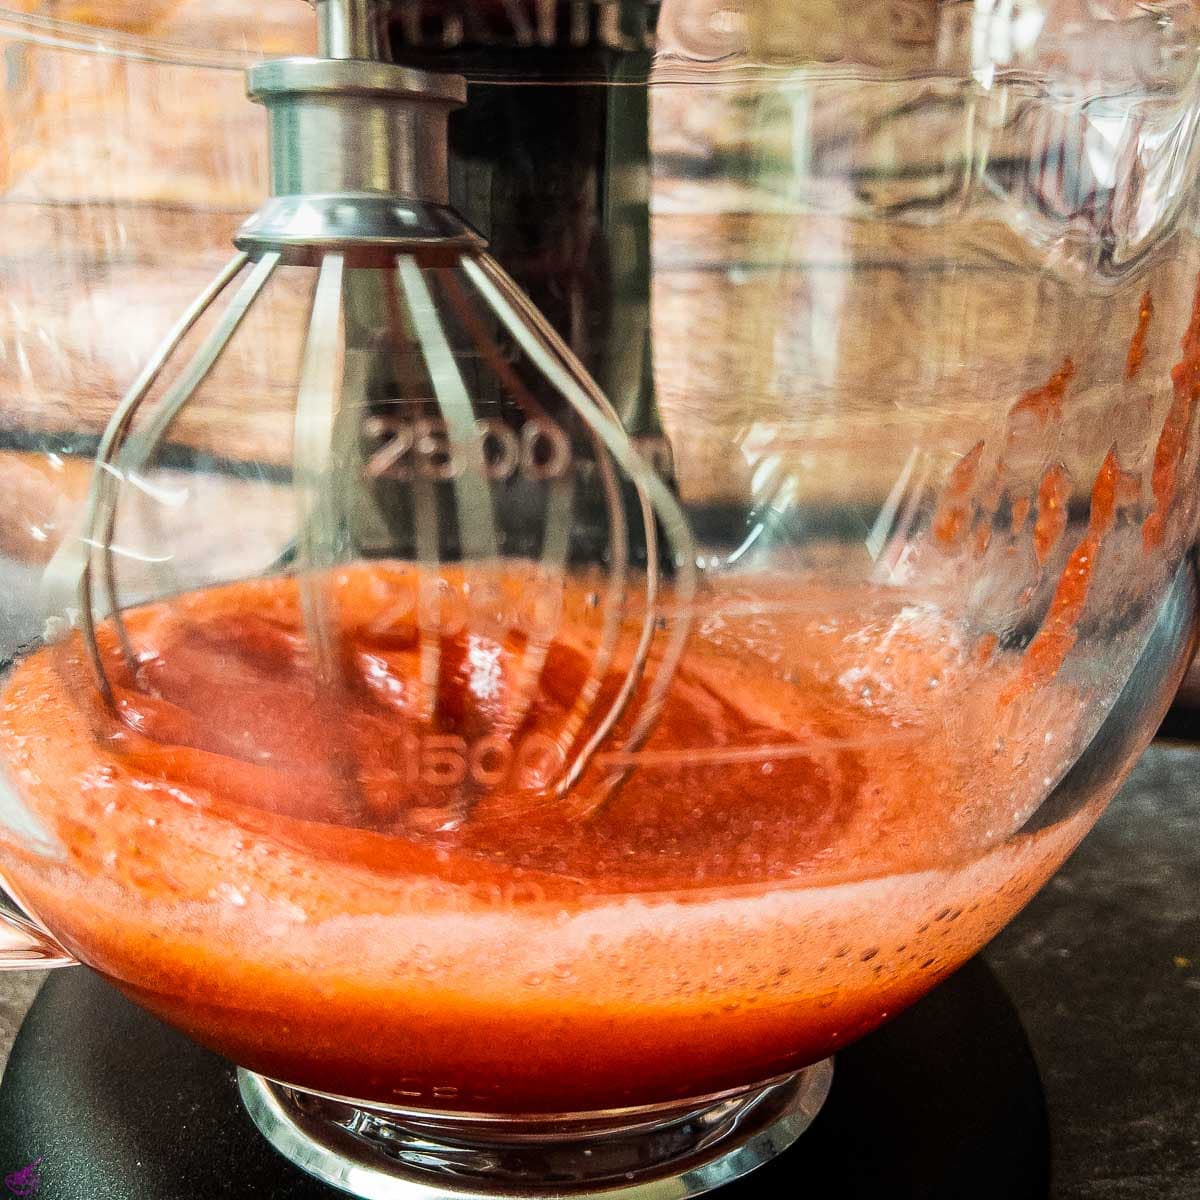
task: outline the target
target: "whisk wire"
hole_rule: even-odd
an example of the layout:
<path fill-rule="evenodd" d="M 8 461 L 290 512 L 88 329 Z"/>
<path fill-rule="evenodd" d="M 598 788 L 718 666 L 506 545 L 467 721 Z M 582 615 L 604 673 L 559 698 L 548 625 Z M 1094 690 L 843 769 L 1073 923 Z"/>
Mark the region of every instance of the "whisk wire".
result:
<path fill-rule="evenodd" d="M 625 588 L 628 552 L 624 503 L 614 470 L 595 433 L 587 431 L 594 444 L 611 531 L 610 579 L 605 598 L 605 618 L 601 641 L 581 692 L 594 698 L 612 661 L 625 606 Z M 463 291 L 455 271 L 443 268 L 438 271 L 443 290 L 481 357 L 528 420 L 549 421 L 546 410 L 504 356 L 498 344 Z M 543 578 L 561 575 L 566 570 L 570 544 L 570 523 L 573 513 L 576 482 L 574 472 L 565 471 L 550 479 L 539 566 Z M 501 725 L 504 731 L 511 732 L 521 725 L 528 713 L 552 641 L 549 629 L 527 630 L 527 642 Z M 560 734 L 560 745 L 569 741 Z M 573 730 L 563 728 L 573 737 Z"/>
<path fill-rule="evenodd" d="M 342 628 L 339 614 L 332 611 L 329 573 L 339 560 L 342 528 L 337 489 L 339 420 L 344 376 L 344 343 L 342 319 L 346 260 L 341 254 L 327 253 L 322 257 L 312 301 L 298 387 L 294 421 L 293 476 L 299 534 L 295 564 L 299 601 L 316 683 L 316 703 L 323 712 L 330 735 L 330 752 L 335 784 L 353 820 L 362 820 L 368 812 L 359 784 L 354 753 L 344 726 L 339 720 L 339 698 L 348 688 L 342 655 Z"/>
<path fill-rule="evenodd" d="M 407 255 L 397 259 L 396 275 L 448 440 L 448 466 L 455 497 L 461 557 L 466 561 L 494 563 L 498 556 L 494 507 L 471 399 L 417 259 Z M 440 630 L 430 620 L 429 605 L 419 606 L 420 669 L 425 719 L 431 719 L 436 712 L 440 666 Z M 415 495 L 416 541 L 419 556 L 431 579 L 438 556 L 438 516 L 430 482 L 420 480 Z"/>
<path fill-rule="evenodd" d="M 280 255 L 269 253 L 254 265 L 216 325 L 197 350 L 176 381 L 171 385 L 154 411 L 145 429 L 133 431 L 121 451 L 116 466 L 116 478 L 133 482 L 137 480 L 153 457 L 182 408 L 192 400 L 197 390 L 217 364 L 249 310 L 278 265 Z M 105 580 L 109 608 L 122 650 L 131 669 L 133 665 L 133 654 L 117 601 L 112 549 L 116 517 L 115 490 L 110 489 L 111 502 L 105 514 L 102 542 L 105 548 Z M 167 558 L 158 568 L 164 574 L 170 570 L 171 559 Z"/>
<path fill-rule="evenodd" d="M 536 366 L 570 402 L 582 420 L 591 428 L 636 486 L 642 508 L 647 548 L 646 610 L 638 646 L 617 697 L 558 783 L 560 793 L 572 786 L 622 714 L 644 673 L 657 623 L 658 567 L 655 511 L 662 523 L 675 566 L 675 595 L 686 609 L 696 592 L 695 546 L 688 524 L 673 495 L 656 473 L 634 450 L 610 402 L 562 342 L 560 337 L 493 260 L 483 256 L 463 259 L 463 269 L 485 301 Z M 625 742 L 626 752 L 638 748 L 653 728 L 690 633 L 690 621 L 674 621 L 659 669 Z M 597 790 L 598 805 L 624 775 L 618 771 Z"/>
<path fill-rule="evenodd" d="M 79 578 L 76 589 L 83 642 L 102 697 L 110 707 L 115 707 L 115 698 L 96 637 L 92 564 L 98 548 L 104 560 L 104 578 L 110 613 L 117 614 L 115 574 L 111 544 L 115 515 L 115 492 L 121 476 L 112 462 L 140 407 L 168 360 L 193 327 L 244 267 L 250 256 L 240 251 L 232 257 L 175 322 L 120 401 L 103 434 L 97 450 L 96 462 L 84 508 L 83 533 L 77 545 L 65 540 L 61 552 L 74 560 L 68 570 Z M 126 631 L 121 627 L 118 634 L 127 662 L 133 658 Z M 62 576 L 55 563 L 47 570 L 47 578 L 53 580 Z M 103 513 L 104 532 L 97 530 Z"/>
<path fill-rule="evenodd" d="M 329 253 L 323 257 L 314 293 L 302 363 L 294 422 L 293 473 L 298 525 L 298 573 L 301 604 L 318 678 L 327 684 L 341 681 L 337 622 L 330 620 L 324 582 L 316 573 L 334 566 L 337 559 L 338 526 L 333 475 L 336 424 L 341 396 L 342 356 L 339 352 L 344 269 L 343 256 Z"/>
<path fill-rule="evenodd" d="M 397 264 L 397 274 L 433 389 L 434 397 L 449 438 L 449 461 L 456 500 L 463 558 L 493 562 L 498 556 L 494 507 L 471 400 L 422 271 L 415 258 L 401 255 Z"/>

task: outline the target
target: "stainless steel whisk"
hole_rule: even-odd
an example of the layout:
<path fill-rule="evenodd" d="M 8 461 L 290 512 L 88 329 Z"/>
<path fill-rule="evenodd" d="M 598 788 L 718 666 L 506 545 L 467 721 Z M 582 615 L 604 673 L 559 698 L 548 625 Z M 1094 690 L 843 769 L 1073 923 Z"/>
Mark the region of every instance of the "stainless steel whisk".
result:
<path fill-rule="evenodd" d="M 339 562 L 338 447 L 345 438 L 346 415 L 370 414 L 370 398 L 345 394 L 355 378 L 344 370 L 347 290 L 364 268 L 383 281 L 391 318 L 406 329 L 429 394 L 416 397 L 436 414 L 443 432 L 442 498 L 428 479 L 406 483 L 415 562 L 434 573 L 449 551 L 476 564 L 497 562 L 500 515 L 489 478 L 493 453 L 477 387 L 472 389 L 446 335 L 449 319 L 471 339 L 478 363 L 523 422 L 534 422 L 560 445 L 584 445 L 608 527 L 600 633 L 571 713 L 553 734 L 563 753 L 559 792 L 574 784 L 627 708 L 653 656 L 657 666 L 620 749 L 623 762 L 649 735 L 685 646 L 696 580 L 694 548 L 686 520 L 669 488 L 635 452 L 614 408 L 556 332 L 487 252 L 484 240 L 449 206 L 447 121 L 450 110 L 466 101 L 466 84 L 460 77 L 415 71 L 389 62 L 376 8 L 369 0 L 316 0 L 319 57 L 267 60 L 248 71 L 248 95 L 268 109 L 272 195 L 235 236 L 236 254 L 185 311 L 125 395 L 101 438 L 77 561 L 78 620 L 97 686 L 111 707 L 117 702 L 97 637 L 97 621 L 109 615 L 133 679 L 138 665 L 122 616 L 112 542 L 124 483 L 144 472 L 177 418 L 215 366 L 277 267 L 302 265 L 317 271 L 296 398 L 292 483 L 299 501 L 292 567 L 300 576 L 306 632 L 319 675 L 333 681 L 338 669 L 335 630 L 311 579 Z M 565 470 L 546 483 L 539 568 L 554 577 L 566 572 L 581 471 Z M 503 725 L 511 731 L 529 712 L 552 634 L 529 631 Z M 233 295 L 149 415 L 137 420 L 157 378 L 192 329 L 237 280 Z M 421 720 L 435 721 L 442 640 L 435 627 L 420 629 Z M 630 485 L 645 556 L 645 578 L 631 570 L 625 480 Z M 617 663 L 617 647 L 635 590 L 641 594 L 632 656 Z M 664 620 L 661 558 L 671 566 L 671 620 Z M 615 664 L 626 668 L 618 688 L 601 686 Z M 524 375 L 513 367 L 513 350 L 524 364 Z M 509 350 L 499 345 L 496 329 L 508 336 Z"/>

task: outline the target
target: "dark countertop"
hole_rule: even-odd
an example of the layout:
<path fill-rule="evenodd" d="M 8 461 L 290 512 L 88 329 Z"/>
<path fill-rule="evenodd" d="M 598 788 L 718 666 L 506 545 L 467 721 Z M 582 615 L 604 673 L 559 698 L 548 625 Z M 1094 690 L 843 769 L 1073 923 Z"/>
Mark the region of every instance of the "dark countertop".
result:
<path fill-rule="evenodd" d="M 1020 1011 L 1042 1073 L 1050 1115 L 1055 1164 L 1054 1200 L 1196 1200 L 1200 1195 L 1200 781 L 1200 749 L 1157 744 L 1149 750 L 1118 797 L 1076 853 L 1022 915 L 998 937 L 986 953 Z"/>
<path fill-rule="evenodd" d="M 1053 1200 L 1194 1200 L 1200 1196 L 1200 930 L 1200 749 L 1154 745 L 1080 850 L 1020 917 L 996 940 L 986 954 L 1022 1013 L 1045 1082 L 1054 1146 Z M 0 1064 L 5 1060 L 17 1023 L 33 996 L 39 976 L 0 973 Z"/>

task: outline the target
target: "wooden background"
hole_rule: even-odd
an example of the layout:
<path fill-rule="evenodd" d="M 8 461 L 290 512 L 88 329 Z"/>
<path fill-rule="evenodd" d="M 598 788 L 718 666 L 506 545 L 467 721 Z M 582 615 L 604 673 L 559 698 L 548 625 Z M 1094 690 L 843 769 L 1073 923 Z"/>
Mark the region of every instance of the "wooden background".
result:
<path fill-rule="evenodd" d="M 951 63 L 960 4 L 845 5 L 805 4 L 804 23 L 767 20 L 790 7 L 666 4 L 662 81 L 652 96 L 655 383 L 686 500 L 828 506 L 880 504 L 916 454 L 932 492 L 979 439 L 999 453 L 1013 405 L 1072 357 L 1076 370 L 1062 422 L 1020 465 L 1032 485 L 1049 462 L 1062 458 L 1082 500 L 1108 447 L 1118 444 L 1124 466 L 1145 473 L 1170 395 L 1169 374 L 1190 309 L 1198 258 L 1188 222 L 1197 161 L 1189 114 L 1194 95 L 1168 91 L 1128 111 L 1115 183 L 1093 169 L 1095 129 L 1077 105 L 1036 101 L 1018 88 L 981 96 L 947 79 L 895 80 L 887 72 Z M 43 451 L 89 447 L 152 345 L 228 254 L 230 234 L 265 193 L 262 114 L 245 100 L 239 72 L 68 52 L 13 39 L 2 42 L 8 85 L 0 95 L 0 426 L 11 452 L 0 463 L 0 488 L 31 517 L 5 539 L 35 554 L 80 489 L 76 467 L 47 468 Z M 176 436 L 231 458 L 283 460 L 308 286 L 281 283 L 264 300 Z M 256 53 L 303 47 L 312 25 L 300 0 L 257 3 L 252 28 L 235 0 L 81 5 L 60 0 L 37 10 L 81 21 L 116 21 L 157 43 Z M 1145 289 L 1156 301 L 1143 371 L 1126 382 L 1124 360 Z M 707 87 L 679 81 L 683 54 L 716 62 Z M 799 76 L 786 67 L 804 55 L 836 63 L 842 70 Z M 875 72 L 868 87 L 845 76 L 847 63 Z M 770 68 L 747 75 L 742 59 Z"/>

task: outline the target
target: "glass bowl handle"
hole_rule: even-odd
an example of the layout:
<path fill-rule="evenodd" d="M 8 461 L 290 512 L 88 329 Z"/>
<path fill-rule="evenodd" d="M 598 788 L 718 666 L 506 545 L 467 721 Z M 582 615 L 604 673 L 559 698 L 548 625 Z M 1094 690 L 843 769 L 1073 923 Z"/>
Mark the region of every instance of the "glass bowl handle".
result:
<path fill-rule="evenodd" d="M 0 971 L 23 969 L 38 969 L 74 965 L 77 961 L 58 943 L 56 939 L 23 911 L 6 891 L 0 885 Z"/>

